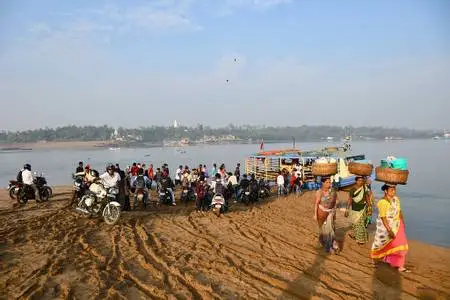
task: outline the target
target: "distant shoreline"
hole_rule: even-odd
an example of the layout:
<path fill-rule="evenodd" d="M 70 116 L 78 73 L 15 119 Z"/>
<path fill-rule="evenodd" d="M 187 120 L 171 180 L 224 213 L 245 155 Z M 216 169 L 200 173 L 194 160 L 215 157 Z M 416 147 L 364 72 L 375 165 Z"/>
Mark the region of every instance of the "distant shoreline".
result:
<path fill-rule="evenodd" d="M 108 141 L 57 141 L 57 142 L 54 141 L 50 142 L 46 142 L 24 143 L 0 144 L 1 151 L 7 151 L 11 150 L 18 151 L 26 151 L 32 149 L 32 150 L 39 149 L 94 149 L 100 147 L 107 147 Z"/>
<path fill-rule="evenodd" d="M 15 151 L 13 152 L 28 151 L 42 149 L 97 149 L 120 148 L 128 148 L 132 147 L 137 148 L 166 147 L 179 147 L 181 148 L 198 145 L 203 146 L 209 146 L 239 144 L 260 144 L 260 141 L 254 140 L 249 142 L 245 141 L 234 142 L 230 141 L 221 143 L 193 143 L 185 146 L 177 145 L 165 146 L 161 143 L 149 143 L 127 144 L 122 144 L 111 141 L 54 141 L 44 142 L 22 143 L 14 143 L 4 144 L 0 143 L 0 152 Z M 352 142 L 371 142 L 375 141 L 380 142 L 400 142 L 410 140 L 429 140 L 422 138 L 408 138 L 401 140 L 385 140 L 381 139 L 365 140 L 355 140 Z M 320 142 L 331 145 L 344 143 L 339 140 L 330 141 L 320 140 L 296 140 L 296 144 L 316 142 Z M 284 144 L 292 143 L 292 140 L 264 140 L 264 144 L 286 143 Z"/>

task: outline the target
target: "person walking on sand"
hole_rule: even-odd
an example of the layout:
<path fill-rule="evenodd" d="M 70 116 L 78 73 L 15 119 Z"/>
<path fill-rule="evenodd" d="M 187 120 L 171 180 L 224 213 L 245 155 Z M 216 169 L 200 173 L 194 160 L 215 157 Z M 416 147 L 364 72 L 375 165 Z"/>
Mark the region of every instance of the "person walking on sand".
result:
<path fill-rule="evenodd" d="M 357 186 L 349 191 L 349 196 L 347 206 L 345 213 L 345 217 L 351 217 L 352 227 L 352 231 L 349 235 L 351 238 L 356 240 L 358 244 L 362 245 L 368 242 L 367 217 L 372 210 L 370 209 L 372 193 L 365 183 L 364 177 L 358 176 L 355 181 Z"/>
<path fill-rule="evenodd" d="M 277 188 L 278 186 L 277 192 L 278 190 L 278 196 L 280 196 L 284 193 L 285 187 L 284 176 L 283 176 L 281 171 L 278 172 L 279 175 L 277 177 Z"/>
<path fill-rule="evenodd" d="M 399 272 L 410 272 L 405 266 L 405 261 L 408 250 L 408 246 L 405 229 L 403 213 L 401 209 L 400 200 L 396 193 L 396 185 L 383 184 L 382 189 L 384 196 L 377 204 L 378 210 L 378 216 L 376 224 L 377 228 L 372 246 L 371 253 L 372 262 L 375 266 L 376 260 L 381 260 L 389 264 L 393 267 L 397 268 Z"/>
<path fill-rule="evenodd" d="M 335 228 L 334 224 L 335 218 L 337 194 L 335 190 L 331 187 L 331 179 L 328 177 L 322 177 L 322 187 L 316 193 L 315 209 L 314 214 L 314 218 L 317 222 L 319 227 L 319 241 L 324 248 L 326 252 L 333 254 L 340 250 L 337 242 L 335 239 Z"/>

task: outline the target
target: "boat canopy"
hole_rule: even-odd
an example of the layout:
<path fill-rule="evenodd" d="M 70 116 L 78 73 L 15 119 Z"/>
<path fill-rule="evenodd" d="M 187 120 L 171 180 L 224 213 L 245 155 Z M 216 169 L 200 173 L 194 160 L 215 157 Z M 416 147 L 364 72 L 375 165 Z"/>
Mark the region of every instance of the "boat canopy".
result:
<path fill-rule="evenodd" d="M 297 149 L 289 149 L 275 150 L 258 152 L 253 154 L 248 157 L 251 158 L 256 158 L 283 159 L 287 159 L 310 158 L 315 158 L 332 156 L 340 151 L 337 147 L 331 147 L 318 150 L 312 150 L 304 151 Z"/>

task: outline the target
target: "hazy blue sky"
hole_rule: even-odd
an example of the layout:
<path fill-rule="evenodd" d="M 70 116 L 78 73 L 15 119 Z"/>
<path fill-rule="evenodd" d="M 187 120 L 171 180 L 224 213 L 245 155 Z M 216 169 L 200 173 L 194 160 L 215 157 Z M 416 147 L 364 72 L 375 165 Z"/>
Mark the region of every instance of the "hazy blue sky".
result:
<path fill-rule="evenodd" d="M 216 126 L 235 124 L 297 125 L 305 124 L 360 125 L 375 125 L 422 128 L 450 128 L 450 1 L 420 0 L 416 1 L 250 0 L 70 1 L 51 0 L 32 1 L 0 1 L 0 128 L 11 130 L 71 124 L 106 124 L 131 127 L 158 124 L 168 125 L 175 119 L 186 126 L 201 123 Z"/>

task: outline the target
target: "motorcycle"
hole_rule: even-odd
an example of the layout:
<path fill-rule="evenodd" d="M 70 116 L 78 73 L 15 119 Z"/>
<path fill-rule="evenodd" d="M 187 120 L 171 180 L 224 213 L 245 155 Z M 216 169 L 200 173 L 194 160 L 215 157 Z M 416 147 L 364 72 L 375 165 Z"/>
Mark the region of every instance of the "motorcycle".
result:
<path fill-rule="evenodd" d="M 121 210 L 120 209 L 120 204 L 116 200 L 119 190 L 115 187 L 111 187 L 107 189 L 100 183 L 92 183 L 89 188 L 85 195 L 83 195 L 76 208 L 79 211 L 86 215 L 91 216 L 102 216 L 104 220 L 108 225 L 112 225 L 116 223 L 119 219 Z"/>
<path fill-rule="evenodd" d="M 259 182 L 259 188 L 258 197 L 262 199 L 266 198 L 270 196 L 270 188 L 268 184 L 262 179 Z"/>
<path fill-rule="evenodd" d="M 22 183 L 17 181 L 18 180 L 10 180 L 9 183 L 8 187 L 8 191 L 10 198 L 14 200 L 17 198 L 19 191 L 23 184 Z"/>
<path fill-rule="evenodd" d="M 242 192 L 241 197 L 241 202 L 247 205 L 251 204 L 250 203 L 250 191 L 247 189 L 246 189 Z"/>
<path fill-rule="evenodd" d="M 48 198 L 52 198 L 53 193 L 52 188 L 47 185 L 47 181 L 42 172 L 39 176 L 36 172 L 34 172 L 35 180 L 34 184 L 41 186 L 46 189 L 48 194 Z"/>
<path fill-rule="evenodd" d="M 158 188 L 159 194 L 159 203 L 161 204 L 172 205 L 172 195 L 169 190 L 161 187 Z"/>
<path fill-rule="evenodd" d="M 85 194 L 88 188 L 85 182 L 84 181 L 83 177 L 79 176 L 75 177 L 74 175 L 74 185 L 73 183 L 74 194 L 73 199 L 79 201 Z"/>
<path fill-rule="evenodd" d="M 183 190 L 181 194 L 181 200 L 186 206 L 190 200 L 194 202 L 196 202 L 197 195 L 193 190 L 192 188 L 183 188 Z"/>
<path fill-rule="evenodd" d="M 145 209 L 150 199 L 149 198 L 149 192 L 144 189 L 140 188 L 141 189 L 136 188 L 135 190 L 134 197 L 134 208 L 135 210 L 138 205 L 138 203 L 141 204 L 141 202 L 144 209 Z M 142 207 L 141 208 L 142 210 Z"/>
<path fill-rule="evenodd" d="M 30 200 L 36 200 L 36 202 L 43 202 L 48 201 L 52 194 L 52 191 L 50 187 L 46 185 L 47 183 L 45 177 L 41 174 L 40 176 L 36 176 L 33 182 L 37 189 L 39 196 L 37 200 L 34 191 L 32 187 L 28 185 L 21 183 L 17 183 L 19 186 L 19 190 L 17 196 L 17 201 L 21 204 L 26 204 Z"/>
<path fill-rule="evenodd" d="M 213 196 L 211 204 L 212 211 L 213 211 L 219 218 L 220 214 L 224 213 L 225 209 L 225 200 L 223 196 L 219 194 L 217 194 Z"/>

